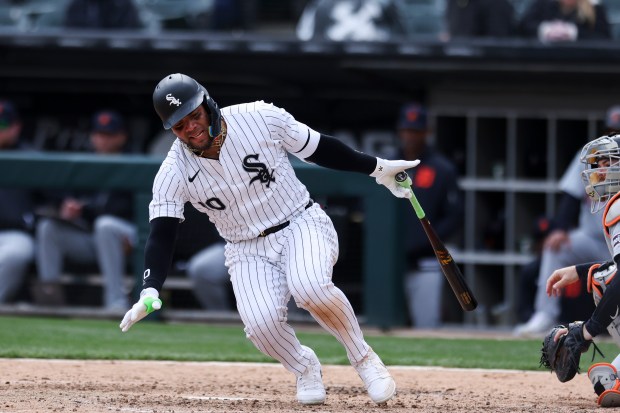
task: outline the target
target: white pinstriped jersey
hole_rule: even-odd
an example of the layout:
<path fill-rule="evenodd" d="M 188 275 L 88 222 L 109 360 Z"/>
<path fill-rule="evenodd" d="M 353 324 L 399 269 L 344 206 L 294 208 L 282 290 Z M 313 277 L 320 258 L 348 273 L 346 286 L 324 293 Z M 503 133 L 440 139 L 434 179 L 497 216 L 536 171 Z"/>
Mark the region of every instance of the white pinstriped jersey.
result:
<path fill-rule="evenodd" d="M 207 214 L 225 240 L 233 242 L 255 238 L 264 230 L 282 223 L 304 209 L 309 200 L 309 194 L 306 188 L 297 178 L 286 154 L 290 153 L 303 160 L 314 152 L 318 144 L 320 134 L 294 118 L 284 110 L 273 105 L 258 101 L 222 108 L 221 112 L 227 126 L 227 136 L 221 149 L 219 161 L 195 156 L 178 138 L 174 141 L 154 180 L 152 200 L 149 207 L 150 220 L 159 217 L 175 217 L 183 220 L 184 204 L 189 201 L 198 210 Z"/>

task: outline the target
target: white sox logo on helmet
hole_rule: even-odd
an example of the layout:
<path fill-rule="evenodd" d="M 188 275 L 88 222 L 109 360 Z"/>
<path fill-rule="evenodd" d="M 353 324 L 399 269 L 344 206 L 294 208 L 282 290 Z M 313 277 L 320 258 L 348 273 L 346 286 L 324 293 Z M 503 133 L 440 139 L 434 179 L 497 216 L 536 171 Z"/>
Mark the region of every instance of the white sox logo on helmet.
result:
<path fill-rule="evenodd" d="M 181 105 L 182 103 L 181 101 L 173 96 L 170 93 L 166 95 L 166 100 L 170 102 L 170 105 L 176 105 L 177 107 Z"/>

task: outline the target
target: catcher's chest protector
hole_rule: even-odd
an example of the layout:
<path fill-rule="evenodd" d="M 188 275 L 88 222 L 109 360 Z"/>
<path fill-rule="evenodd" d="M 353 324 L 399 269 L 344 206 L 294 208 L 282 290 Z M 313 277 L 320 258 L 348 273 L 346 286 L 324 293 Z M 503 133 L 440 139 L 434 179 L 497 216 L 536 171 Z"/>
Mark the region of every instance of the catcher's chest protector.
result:
<path fill-rule="evenodd" d="M 616 263 L 607 263 L 602 265 L 596 264 L 591 267 L 589 271 L 587 286 L 588 292 L 592 291 L 594 302 L 597 307 L 607 287 L 617 273 Z M 614 341 L 620 346 L 620 317 L 618 312 L 607 329 Z"/>
<path fill-rule="evenodd" d="M 595 305 L 598 305 L 607 287 L 616 274 L 616 264 L 608 262 L 602 265 L 598 264 L 593 264 L 588 273 L 587 288 L 588 292 L 592 292 Z"/>

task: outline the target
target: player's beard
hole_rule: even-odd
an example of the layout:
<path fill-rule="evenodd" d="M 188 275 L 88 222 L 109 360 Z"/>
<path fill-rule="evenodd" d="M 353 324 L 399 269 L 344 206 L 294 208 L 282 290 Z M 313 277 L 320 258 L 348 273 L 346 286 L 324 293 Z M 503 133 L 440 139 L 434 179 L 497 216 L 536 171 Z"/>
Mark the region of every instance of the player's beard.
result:
<path fill-rule="evenodd" d="M 208 129 L 204 129 L 199 139 L 188 139 L 185 143 L 189 150 L 195 153 L 200 153 L 209 149 L 210 149 L 215 139 L 208 133 Z"/>
<path fill-rule="evenodd" d="M 185 143 L 189 150 L 193 152 L 200 152 L 208 150 L 212 145 L 214 140 L 215 139 L 210 136 L 209 136 L 204 144 L 200 145 L 193 145 L 190 143 Z"/>

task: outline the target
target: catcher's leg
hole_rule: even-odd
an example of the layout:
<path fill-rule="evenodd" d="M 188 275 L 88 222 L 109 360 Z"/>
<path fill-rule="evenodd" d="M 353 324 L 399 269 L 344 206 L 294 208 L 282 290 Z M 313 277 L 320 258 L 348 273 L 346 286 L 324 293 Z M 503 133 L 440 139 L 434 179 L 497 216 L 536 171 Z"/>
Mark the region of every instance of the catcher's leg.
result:
<path fill-rule="evenodd" d="M 608 363 L 596 363 L 589 368 L 588 373 L 588 377 L 593 385 L 595 392 L 599 396 L 596 403 L 602 407 L 616 407 L 620 406 L 620 380 L 618 380 L 617 371 L 615 367 Z"/>

